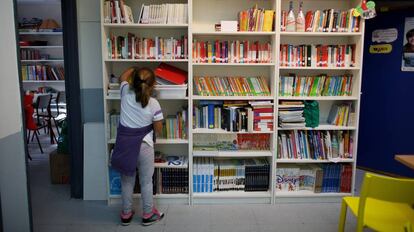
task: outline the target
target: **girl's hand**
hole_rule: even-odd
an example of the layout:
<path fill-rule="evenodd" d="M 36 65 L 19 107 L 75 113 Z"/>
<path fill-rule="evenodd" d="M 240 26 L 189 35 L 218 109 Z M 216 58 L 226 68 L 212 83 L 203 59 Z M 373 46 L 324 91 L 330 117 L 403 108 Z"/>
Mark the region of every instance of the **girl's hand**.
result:
<path fill-rule="evenodd" d="M 126 81 L 130 80 L 129 79 L 132 75 L 135 70 L 135 68 L 134 67 L 130 67 L 121 74 L 120 79 L 121 82 Z"/>

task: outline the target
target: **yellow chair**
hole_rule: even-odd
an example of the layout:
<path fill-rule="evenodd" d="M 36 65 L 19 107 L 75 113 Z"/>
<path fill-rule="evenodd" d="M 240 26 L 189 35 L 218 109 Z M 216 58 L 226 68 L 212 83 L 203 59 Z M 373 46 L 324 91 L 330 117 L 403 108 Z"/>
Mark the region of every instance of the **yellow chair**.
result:
<path fill-rule="evenodd" d="M 414 224 L 414 179 L 395 178 L 377 175 L 370 173 L 366 173 L 364 179 L 359 197 L 344 197 L 342 201 L 341 214 L 340 214 L 338 231 L 344 232 L 347 208 L 348 206 L 352 212 L 357 218 L 357 232 L 362 232 L 364 227 L 368 227 L 377 231 L 402 232 L 412 231 L 412 224 Z"/>

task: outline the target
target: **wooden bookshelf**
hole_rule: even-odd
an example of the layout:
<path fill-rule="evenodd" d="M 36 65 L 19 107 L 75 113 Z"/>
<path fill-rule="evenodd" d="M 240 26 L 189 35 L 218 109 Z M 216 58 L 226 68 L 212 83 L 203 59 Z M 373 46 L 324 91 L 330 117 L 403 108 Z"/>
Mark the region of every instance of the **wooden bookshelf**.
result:
<path fill-rule="evenodd" d="M 188 24 L 170 25 L 149 24 L 145 25 L 136 23 L 138 14 L 134 14 L 135 24 L 117 24 L 103 23 L 103 11 L 101 6 L 102 54 L 105 112 L 106 113 L 113 109 L 119 109 L 119 97 L 107 97 L 106 92 L 106 85 L 109 75 L 113 72 L 119 75 L 122 70 L 131 65 L 156 67 L 159 62 L 168 62 L 188 70 L 188 97 L 177 102 L 173 101 L 167 105 L 161 104 L 168 112 L 172 112 L 184 103 L 188 105 L 188 114 L 189 124 L 187 140 L 161 140 L 157 146 L 165 146 L 187 155 L 189 159 L 189 194 L 179 195 L 188 204 L 245 203 L 262 203 L 273 204 L 278 203 L 276 199 L 292 198 L 294 202 L 316 202 L 326 197 L 338 199 L 343 196 L 354 195 L 353 191 L 349 193 L 316 193 L 309 191 L 285 192 L 276 192 L 275 187 L 277 168 L 284 164 L 314 164 L 347 163 L 352 164 L 352 189 L 354 189 L 357 150 L 360 97 L 362 70 L 364 31 L 364 20 L 360 25 L 360 32 L 280 32 L 280 20 L 281 10 L 288 10 L 289 0 L 257 1 L 259 7 L 275 10 L 275 30 L 271 32 L 214 32 L 214 25 L 222 20 L 237 20 L 237 13 L 253 6 L 257 2 L 233 0 L 224 1 L 214 0 L 210 1 L 198 0 L 179 0 L 178 3 L 188 3 Z M 278 142 L 278 134 L 289 129 L 278 128 L 278 110 L 279 100 L 317 100 L 321 106 L 321 118 L 326 118 L 331 105 L 337 102 L 350 101 L 354 104 L 356 113 L 355 125 L 343 127 L 328 125 L 322 121 L 317 128 L 298 128 L 295 130 L 336 131 L 350 131 L 354 137 L 353 159 L 312 160 L 308 159 L 277 159 Z M 218 157 L 235 159 L 249 157 L 266 157 L 271 164 L 269 191 L 263 192 L 243 192 L 239 191 L 204 193 L 195 193 L 192 188 L 193 162 L 193 157 Z M 193 107 L 201 100 L 272 100 L 274 104 L 274 127 L 272 131 L 239 132 L 230 132 L 220 129 L 192 128 L 193 120 Z M 107 59 L 106 39 L 111 32 L 115 32 L 143 34 L 148 37 L 154 37 L 158 35 L 165 37 L 174 35 L 171 28 L 188 36 L 188 59 L 182 60 L 141 60 L 131 59 L 125 60 Z M 191 50 L 193 39 L 202 40 L 231 40 L 242 39 L 249 40 L 270 41 L 272 45 L 272 62 L 268 63 L 194 63 Z M 342 44 L 351 43 L 356 44 L 356 67 L 282 67 L 279 63 L 280 45 L 288 43 L 295 44 Z M 278 96 L 280 77 L 289 73 L 297 73 L 301 75 L 313 75 L 322 73 L 333 74 L 353 74 L 354 88 L 351 96 Z M 199 75 L 222 76 L 253 76 L 256 75 L 267 75 L 271 96 L 198 96 L 193 91 L 193 77 Z M 271 148 L 267 151 L 201 151 L 193 150 L 193 136 L 200 134 L 271 134 Z M 361 2 L 354 0 L 339 1 L 334 0 L 304 1 L 304 10 L 320 10 L 332 8 L 346 10 L 356 6 Z M 132 7 L 133 12 L 139 12 L 142 3 L 148 3 L 142 0 L 135 1 L 125 0 L 126 4 Z M 106 133 L 108 163 L 110 149 L 115 141 L 110 139 Z M 108 203 L 115 202 L 120 196 L 110 195 L 108 186 Z M 174 196 L 167 194 L 162 194 L 162 199 L 174 201 Z M 155 0 L 152 4 L 171 3 L 167 0 Z M 299 4 L 299 0 L 294 0 L 295 11 Z M 108 124 L 108 118 L 105 114 L 105 124 Z M 102 7 L 104 0 L 101 0 Z"/>

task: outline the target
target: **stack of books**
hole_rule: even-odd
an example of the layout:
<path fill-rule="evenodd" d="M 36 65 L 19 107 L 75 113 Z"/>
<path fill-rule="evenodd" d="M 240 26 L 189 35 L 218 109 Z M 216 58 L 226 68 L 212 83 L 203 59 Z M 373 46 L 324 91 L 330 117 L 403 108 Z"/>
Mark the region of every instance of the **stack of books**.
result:
<path fill-rule="evenodd" d="M 303 45 L 281 44 L 280 47 L 280 66 L 289 67 L 352 67 L 356 66 L 355 61 L 356 48 L 355 44 L 341 45 Z"/>
<path fill-rule="evenodd" d="M 109 139 L 116 139 L 117 131 L 118 126 L 120 121 L 120 116 L 119 112 L 113 111 L 109 113 L 108 114 L 108 122 L 109 120 L 107 131 L 109 131 L 109 133 L 106 133 L 109 135 Z"/>
<path fill-rule="evenodd" d="M 161 63 L 154 71 L 156 78 L 156 84 L 154 88 L 157 98 L 176 99 L 183 99 L 186 95 L 188 74 L 187 71 L 178 68 L 171 65 L 165 63 Z"/>
<path fill-rule="evenodd" d="M 193 151 L 231 151 L 254 150 L 262 151 L 270 150 L 270 134 L 236 134 L 233 133 L 229 134 L 193 134 Z"/>
<path fill-rule="evenodd" d="M 273 103 L 270 101 L 249 101 L 249 103 L 253 109 L 253 130 L 256 131 L 269 131 L 267 132 L 273 131 L 273 122 L 274 118 L 273 107 Z"/>
<path fill-rule="evenodd" d="M 305 127 L 305 119 L 303 115 L 304 109 L 304 105 L 302 101 L 281 101 L 279 105 L 278 115 L 279 119 L 279 126 L 282 128 L 301 128 Z"/>

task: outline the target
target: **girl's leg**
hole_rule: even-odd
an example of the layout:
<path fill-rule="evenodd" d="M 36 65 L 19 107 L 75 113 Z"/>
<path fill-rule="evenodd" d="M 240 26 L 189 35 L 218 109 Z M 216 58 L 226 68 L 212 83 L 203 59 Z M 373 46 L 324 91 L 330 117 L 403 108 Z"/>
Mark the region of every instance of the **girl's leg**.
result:
<path fill-rule="evenodd" d="M 128 176 L 122 175 L 121 177 L 122 193 L 123 213 L 124 214 L 128 214 L 132 212 L 133 196 L 133 191 L 135 184 L 136 173 L 132 176 Z"/>
<path fill-rule="evenodd" d="M 153 207 L 153 184 L 152 179 L 154 171 L 154 150 L 151 146 L 144 142 L 142 142 L 140 152 L 138 159 L 139 180 L 140 182 L 143 213 L 144 218 L 152 215 Z"/>

